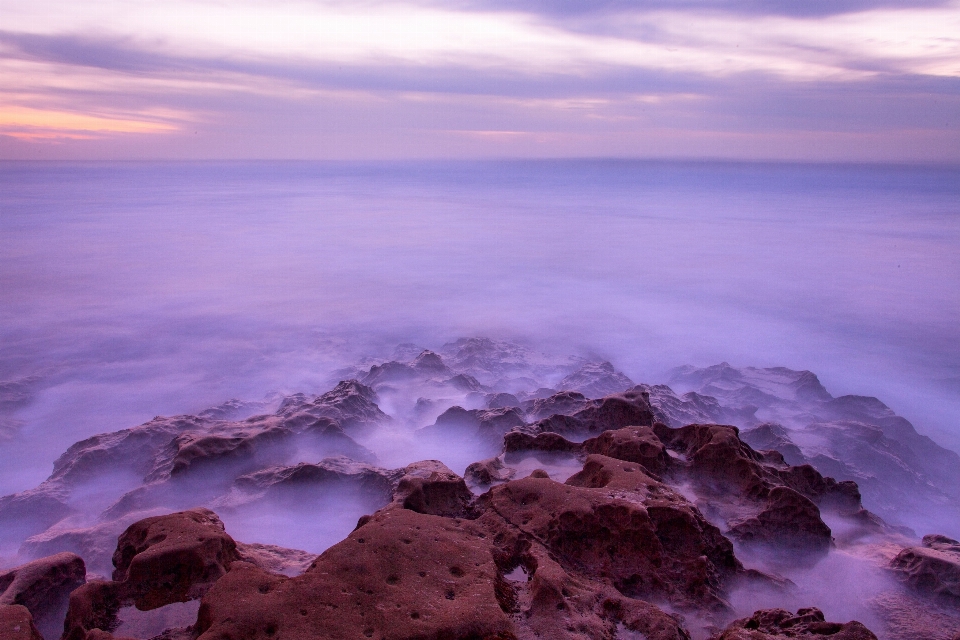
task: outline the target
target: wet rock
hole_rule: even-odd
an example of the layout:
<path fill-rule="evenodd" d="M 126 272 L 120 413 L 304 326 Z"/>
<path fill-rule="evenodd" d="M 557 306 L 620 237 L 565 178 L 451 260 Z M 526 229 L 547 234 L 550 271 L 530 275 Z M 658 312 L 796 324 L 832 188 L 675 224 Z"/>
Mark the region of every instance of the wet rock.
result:
<path fill-rule="evenodd" d="M 767 502 L 762 511 L 753 517 L 732 525 L 729 534 L 744 543 L 762 544 L 791 549 L 808 549 L 826 552 L 832 541 L 832 531 L 822 520 L 818 508 L 811 500 L 789 488 L 781 486 L 772 488 L 767 498 Z"/>
<path fill-rule="evenodd" d="M 437 438 L 450 437 L 475 439 L 493 445 L 499 445 L 504 435 L 514 428 L 526 424 L 522 411 L 516 407 L 492 409 L 480 409 L 468 410 L 455 405 L 439 416 L 434 424 L 418 430 L 418 434 L 427 437 Z"/>
<path fill-rule="evenodd" d="M 21 605 L 14 605 L 0 604 L 0 636 L 5 640 L 45 640 L 34 624 L 29 610 Z"/>
<path fill-rule="evenodd" d="M 201 640 L 217 638 L 283 638 L 287 639 L 338 638 L 485 638 L 507 640 L 515 637 L 513 625 L 502 606 L 497 587 L 502 581 L 491 554 L 491 542 L 469 521 L 445 518 L 393 507 L 378 513 L 359 526 L 345 540 L 322 553 L 305 574 L 289 579 L 240 562 L 203 597 L 195 631 Z"/>
<path fill-rule="evenodd" d="M 597 398 L 622 392 L 633 386 L 633 382 L 621 372 L 616 371 L 610 362 L 585 364 L 575 372 L 562 379 L 558 385 L 558 389 L 578 391 L 588 397 Z"/>
<path fill-rule="evenodd" d="M 900 580 L 917 591 L 932 597 L 946 604 L 960 608 L 960 542 L 942 535 L 926 535 L 922 541 L 922 546 L 906 548 L 895 557 L 891 564 Z"/>
<path fill-rule="evenodd" d="M 144 519 L 130 526 L 119 538 L 113 560 L 115 568 L 112 581 L 91 581 L 70 593 L 69 607 L 64 625 L 64 640 L 89 640 L 88 634 L 95 630 L 111 633 L 118 625 L 117 615 L 121 608 L 132 604 L 141 610 L 151 610 L 169 604 L 198 598 L 226 573 L 232 564 L 240 559 L 235 542 L 225 531 L 222 523 L 215 513 L 205 508 Z"/>
<path fill-rule="evenodd" d="M 113 558 L 114 567 L 113 581 L 125 583 L 125 594 L 133 596 L 138 607 L 147 610 L 173 602 L 195 599 L 228 570 L 231 562 L 239 559 L 234 541 L 226 532 L 223 524 L 215 513 L 207 509 L 196 509 L 188 511 L 144 519 L 130 526 L 120 537 Z"/>
<path fill-rule="evenodd" d="M 421 461 L 407 466 L 403 470 L 393 497 L 393 501 L 404 508 L 420 513 L 453 517 L 461 516 L 468 513 L 472 495 L 463 478 L 453 472 L 439 461 Z"/>
<path fill-rule="evenodd" d="M 272 545 L 257 543 L 243 543 L 237 542 L 236 545 L 239 561 L 255 565 L 268 572 L 292 576 L 302 574 L 318 556 L 313 553 Z"/>
<path fill-rule="evenodd" d="M 368 501 L 376 509 L 390 501 L 402 471 L 384 469 L 370 464 L 358 462 L 342 456 L 335 456 L 316 463 L 301 463 L 290 466 L 276 466 L 239 477 L 234 481 L 236 491 L 222 502 L 230 506 L 267 500 L 280 502 L 291 501 L 302 504 L 307 493 L 315 496 L 321 490 L 326 493 L 346 493 Z"/>
<path fill-rule="evenodd" d="M 566 436 L 583 438 L 598 434 L 608 430 L 614 430 L 629 426 L 651 426 L 654 422 L 654 415 L 646 392 L 631 390 L 626 392 L 609 395 L 600 399 L 585 401 L 580 409 L 571 415 L 557 414 L 539 420 L 520 429 L 533 435 L 540 433 L 551 432 Z"/>
<path fill-rule="evenodd" d="M 788 431 L 781 425 L 773 423 L 764 423 L 752 429 L 740 432 L 741 439 L 756 450 L 775 450 L 781 453 L 786 463 L 792 465 L 806 464 L 807 460 L 800 449 L 791 439 Z"/>
<path fill-rule="evenodd" d="M 526 401 L 522 406 L 529 417 L 534 420 L 540 420 L 556 414 L 563 415 L 571 415 L 583 409 L 588 401 L 585 395 L 576 391 L 561 391 L 556 393 L 552 393 L 546 397 Z"/>
<path fill-rule="evenodd" d="M 356 380 L 347 380 L 339 383 L 335 388 L 311 401 L 302 403 L 291 403 L 278 409 L 278 415 L 287 416 L 296 413 L 306 413 L 316 417 L 327 417 L 337 422 L 348 435 L 369 433 L 382 423 L 388 421 L 389 417 L 381 411 L 377 404 L 378 398 L 374 390 Z"/>
<path fill-rule="evenodd" d="M 758 610 L 752 617 L 738 620 L 729 625 L 722 633 L 714 636 L 714 640 L 777 640 L 790 638 L 809 639 L 829 638 L 833 640 L 876 640 L 876 636 L 862 624 L 856 621 L 844 623 L 827 622 L 821 610 L 814 608 L 799 609 L 796 614 L 780 609 Z"/>
<path fill-rule="evenodd" d="M 498 457 L 488 458 L 488 459 L 472 463 L 466 468 L 464 478 L 470 484 L 476 486 L 486 486 L 498 482 L 503 482 L 512 478 L 515 473 L 513 469 L 505 467 L 502 460 Z"/>
<path fill-rule="evenodd" d="M 481 521 L 499 518 L 542 545 L 566 568 L 588 578 L 610 581 L 623 593 L 636 597 L 666 597 L 679 604 L 703 606 L 720 606 L 723 575 L 739 569 L 730 543 L 686 500 L 646 474 L 639 465 L 593 455 L 588 458 L 583 470 L 563 484 L 544 478 L 531 477 L 495 486 L 478 500 L 477 509 L 484 512 Z M 500 539 L 509 540 L 509 536 L 502 534 Z"/>
<path fill-rule="evenodd" d="M 639 464 L 649 472 L 655 474 L 662 474 L 671 462 L 666 448 L 650 427 L 642 426 L 605 431 L 601 435 L 583 442 L 582 446 L 583 452 L 600 454 L 605 456 Z"/>
<path fill-rule="evenodd" d="M 489 394 L 486 398 L 486 406 L 491 409 L 502 408 L 520 407 L 520 402 L 516 395 L 508 393 L 498 393 L 494 394 Z"/>
<path fill-rule="evenodd" d="M 650 398 L 650 402 L 655 411 L 655 419 L 675 428 L 695 423 L 715 423 L 723 421 L 724 409 L 716 399 L 693 392 L 689 392 L 679 397 L 668 385 L 650 385 L 642 384 L 635 386 L 636 390 L 647 392 Z"/>
<path fill-rule="evenodd" d="M 534 435 L 521 431 L 511 431 L 504 436 L 504 452 L 510 454 L 531 451 L 536 451 L 556 453 L 569 453 L 576 454 L 582 452 L 582 444 L 572 442 L 553 432 L 544 432 Z"/>
<path fill-rule="evenodd" d="M 22 605 L 28 609 L 32 617 L 32 621 L 44 636 L 51 637 L 59 636 L 70 593 L 85 582 L 86 568 L 82 558 L 72 553 L 64 552 L 30 562 L 0 573 L 0 605 Z"/>

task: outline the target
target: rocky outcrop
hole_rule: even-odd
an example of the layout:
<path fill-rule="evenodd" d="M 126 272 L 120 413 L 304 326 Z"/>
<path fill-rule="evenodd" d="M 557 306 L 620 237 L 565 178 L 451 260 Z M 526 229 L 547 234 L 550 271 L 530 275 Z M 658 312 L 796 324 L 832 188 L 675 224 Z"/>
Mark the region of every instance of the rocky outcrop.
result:
<path fill-rule="evenodd" d="M 753 616 L 735 621 L 721 633 L 715 636 L 713 640 L 764 640 L 801 639 L 818 640 L 822 638 L 828 638 L 832 640 L 877 640 L 875 635 L 857 620 L 845 623 L 828 622 L 821 611 L 816 608 L 799 609 L 796 614 L 780 609 L 758 610 Z"/>
<path fill-rule="evenodd" d="M 91 581 L 71 593 L 64 629 L 64 640 L 88 640 L 95 630 L 110 632 L 118 625 L 117 615 L 121 607 L 133 605 L 142 610 L 150 610 L 169 604 L 198 598 L 229 570 L 232 564 L 240 559 L 235 542 L 225 531 L 222 523 L 215 513 L 204 508 L 141 520 L 130 527 L 120 537 L 113 558 L 115 568 L 112 581 Z"/>
<path fill-rule="evenodd" d="M 588 400 L 583 394 L 575 391 L 562 391 L 543 398 L 536 398 L 525 402 L 522 406 L 531 420 L 540 420 L 557 414 L 562 415 L 571 415 L 583 409 Z"/>
<path fill-rule="evenodd" d="M 309 401 L 292 396 L 282 403 L 277 415 L 288 417 L 301 413 L 313 416 L 330 418 L 340 425 L 348 435 L 369 433 L 382 423 L 389 421 L 389 417 L 379 409 L 377 393 L 369 387 L 355 380 L 342 381 L 333 389 Z"/>
<path fill-rule="evenodd" d="M 62 622 L 70 593 L 86 581 L 86 568 L 82 558 L 72 553 L 64 552 L 37 560 L 0 573 L 0 605 L 20 605 L 27 608 L 31 616 L 31 624 L 35 624 L 43 635 L 49 637 L 58 636 L 62 629 Z"/>
<path fill-rule="evenodd" d="M 502 460 L 498 457 L 494 457 L 470 464 L 465 470 L 464 479 L 470 484 L 474 486 L 487 486 L 499 482 L 503 482 L 512 478 L 515 471 L 505 466 Z"/>
<path fill-rule="evenodd" d="M 622 392 L 634 386 L 633 382 L 624 374 L 615 370 L 611 362 L 601 362 L 599 363 L 589 363 L 584 365 L 576 371 L 563 378 L 557 386 L 561 390 L 579 392 L 590 398 L 598 398 L 609 395 Z"/>
<path fill-rule="evenodd" d="M 733 524 L 728 534 L 745 543 L 759 543 L 778 548 L 826 551 L 831 546 L 832 534 L 830 528 L 822 521 L 818 507 L 808 498 L 787 487 L 779 486 L 770 490 L 766 503 L 760 512 L 755 516 Z"/>
<path fill-rule="evenodd" d="M 582 450 L 587 453 L 599 454 L 629 462 L 634 462 L 642 466 L 648 473 L 661 474 L 670 466 L 670 458 L 666 448 L 654 432 L 652 428 L 647 426 L 639 426 L 605 431 L 599 436 L 583 441 Z"/>
<path fill-rule="evenodd" d="M 12 605 L 0 604 L 0 636 L 5 640 L 45 640 L 34 624 L 30 611 L 22 605 Z"/>
<path fill-rule="evenodd" d="M 318 638 L 498 638 L 504 640 L 517 637 L 509 615 L 509 591 L 494 561 L 489 538 L 470 521 L 442 517 L 394 507 L 386 509 L 367 520 L 345 539 L 322 554 L 305 574 L 288 579 L 245 564 L 237 566 L 204 596 L 195 630 L 201 640 L 220 638 L 265 638 L 276 637 L 293 640 Z"/>
<path fill-rule="evenodd" d="M 922 541 L 922 546 L 906 548 L 895 557 L 891 564 L 901 581 L 919 592 L 933 597 L 942 602 L 960 608 L 960 542 L 942 535 L 926 535 Z"/>
<path fill-rule="evenodd" d="M 467 438 L 498 446 L 505 434 L 514 428 L 526 424 L 523 413 L 518 407 L 505 407 L 493 409 L 481 409 L 467 410 L 455 405 L 440 415 L 434 424 L 418 430 L 418 434 L 432 438 Z"/>

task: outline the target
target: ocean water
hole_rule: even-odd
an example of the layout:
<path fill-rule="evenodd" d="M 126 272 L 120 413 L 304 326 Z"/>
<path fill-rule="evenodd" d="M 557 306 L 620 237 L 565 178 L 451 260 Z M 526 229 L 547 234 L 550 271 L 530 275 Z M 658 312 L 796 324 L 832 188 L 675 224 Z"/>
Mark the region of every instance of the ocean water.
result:
<path fill-rule="evenodd" d="M 197 411 L 232 397 L 256 400 L 271 391 L 322 391 L 333 370 L 366 355 L 386 354 L 400 341 L 436 347 L 455 337 L 479 335 L 521 340 L 551 351 L 607 358 L 637 382 L 662 382 L 668 369 L 681 364 L 777 366 L 814 370 L 831 392 L 876 395 L 944 446 L 960 447 L 960 167 L 601 161 L 375 163 L 0 163 L 0 495 L 34 486 L 48 475 L 53 461 L 69 444 L 87 435 L 136 425 L 155 416 Z"/>

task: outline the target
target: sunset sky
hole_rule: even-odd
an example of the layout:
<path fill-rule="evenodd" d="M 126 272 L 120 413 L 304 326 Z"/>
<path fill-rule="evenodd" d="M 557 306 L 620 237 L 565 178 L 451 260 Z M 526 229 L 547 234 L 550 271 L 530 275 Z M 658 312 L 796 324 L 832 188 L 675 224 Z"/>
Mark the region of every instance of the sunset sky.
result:
<path fill-rule="evenodd" d="M 960 1 L 770 0 L 600 0 L 342 2 L 173 0 L 0 0 L 0 159 L 276 158 L 333 159 L 515 157 L 654 157 L 887 161 L 960 161 Z"/>

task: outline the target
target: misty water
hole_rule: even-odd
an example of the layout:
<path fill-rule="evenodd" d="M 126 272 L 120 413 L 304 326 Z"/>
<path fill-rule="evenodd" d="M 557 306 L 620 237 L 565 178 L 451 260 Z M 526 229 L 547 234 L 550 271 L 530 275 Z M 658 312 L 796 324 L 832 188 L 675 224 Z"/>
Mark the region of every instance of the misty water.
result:
<path fill-rule="evenodd" d="M 550 350 L 607 358 L 636 381 L 663 382 L 665 370 L 684 363 L 784 366 L 815 371 L 831 392 L 876 395 L 942 444 L 957 449 L 960 437 L 960 168 L 602 161 L 343 163 L 0 164 L 0 382 L 4 383 L 0 495 L 34 486 L 49 474 L 52 461 L 71 443 L 88 435 L 135 425 L 155 416 L 197 411 L 232 397 L 255 400 L 274 390 L 320 392 L 336 368 L 365 356 L 386 356 L 399 341 L 437 346 L 460 335 L 516 338 Z"/>
<path fill-rule="evenodd" d="M 815 371 L 830 393 L 875 395 L 945 447 L 960 449 L 960 172 L 960 168 L 604 161 L 453 163 L 246 163 L 0 164 L 0 496 L 33 487 L 49 475 L 54 461 L 69 445 L 85 436 L 139 425 L 156 415 L 195 413 L 231 398 L 256 401 L 272 412 L 280 393 L 321 393 L 333 387 L 342 367 L 388 360 L 402 342 L 436 349 L 459 336 L 489 336 L 519 342 L 546 353 L 609 360 L 636 382 L 663 383 L 676 365 L 782 366 Z M 349 533 L 359 516 L 380 506 L 355 495 L 317 496 L 302 501 L 317 517 L 306 517 L 280 503 L 220 513 L 239 540 L 285 545 L 317 553 Z M 862 601 L 892 584 L 874 564 L 841 549 L 814 568 L 789 570 L 799 590 L 791 596 L 737 591 L 731 601 L 746 613 L 756 606 L 817 605 L 838 618 L 872 620 Z M 381 394 L 381 409 L 401 419 L 360 440 L 389 468 L 436 456 L 460 474 L 469 462 L 496 452 L 410 438 L 417 423 L 411 418 L 413 391 Z M 141 478 L 111 476 L 70 498 L 94 516 Z M 540 466 L 561 481 L 579 468 L 577 459 L 530 460 L 514 461 L 520 477 Z M 823 598 L 833 574 L 849 576 L 837 597 Z"/>

